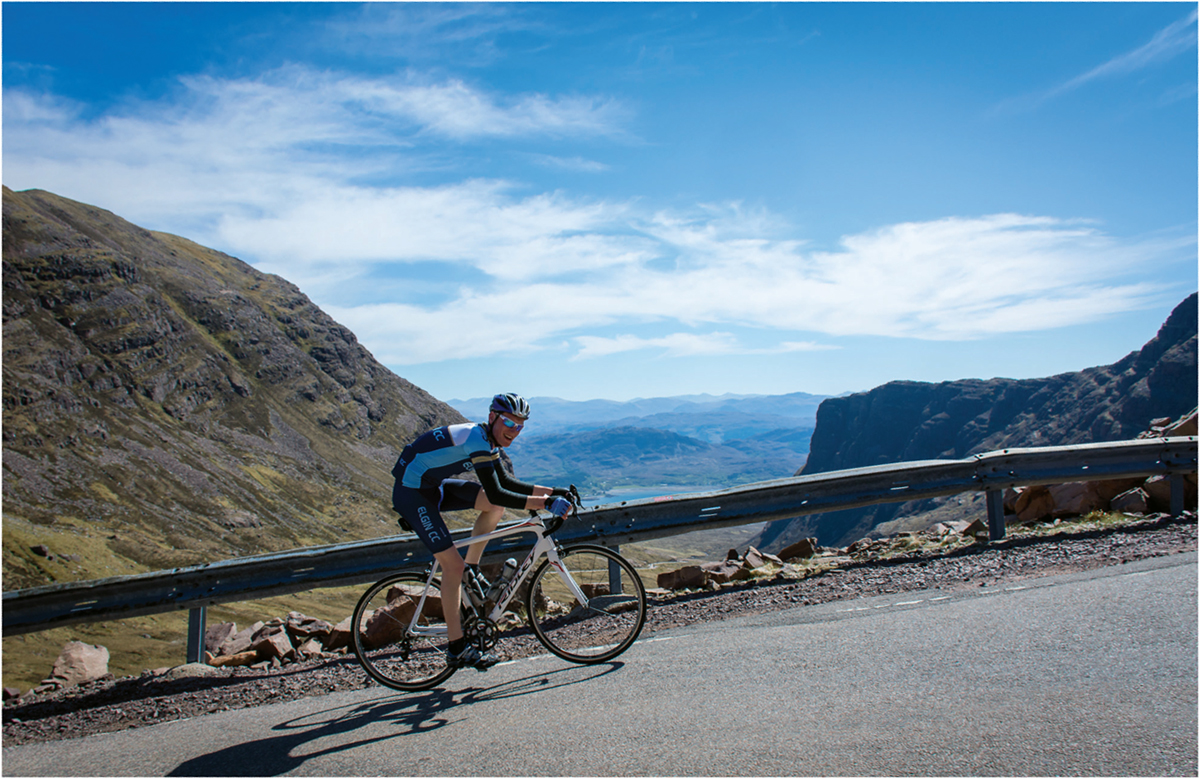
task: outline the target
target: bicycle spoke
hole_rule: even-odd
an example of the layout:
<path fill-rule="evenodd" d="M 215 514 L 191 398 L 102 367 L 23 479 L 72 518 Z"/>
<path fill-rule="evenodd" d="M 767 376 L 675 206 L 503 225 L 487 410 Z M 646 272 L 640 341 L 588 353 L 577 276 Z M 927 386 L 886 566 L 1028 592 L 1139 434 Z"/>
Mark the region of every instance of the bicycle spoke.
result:
<path fill-rule="evenodd" d="M 447 678 L 456 670 L 448 666 L 446 656 L 446 630 L 441 608 L 440 583 L 437 579 L 428 585 L 423 575 L 401 574 L 379 581 L 366 592 L 355 609 L 353 643 L 355 653 L 370 676 L 383 685 L 400 690 L 418 690 L 432 688 Z"/>
<path fill-rule="evenodd" d="M 634 568 L 616 552 L 599 546 L 577 546 L 563 551 L 560 558 L 569 578 L 578 587 L 572 587 L 553 564 L 546 562 L 535 573 L 526 602 L 530 624 L 539 640 L 554 654 L 572 662 L 593 663 L 608 660 L 624 652 L 640 634 L 646 616 L 646 600 L 644 588 Z M 576 591 L 583 593 L 584 602 L 580 602 Z"/>

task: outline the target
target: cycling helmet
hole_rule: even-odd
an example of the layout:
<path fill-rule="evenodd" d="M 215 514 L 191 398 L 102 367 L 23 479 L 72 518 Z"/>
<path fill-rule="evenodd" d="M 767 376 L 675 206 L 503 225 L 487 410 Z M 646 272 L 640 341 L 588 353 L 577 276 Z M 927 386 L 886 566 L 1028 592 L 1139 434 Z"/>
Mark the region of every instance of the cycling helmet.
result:
<path fill-rule="evenodd" d="M 491 411 L 501 413 L 508 413 L 521 418 L 525 419 L 530 416 L 530 407 L 527 401 L 519 395 L 514 393 L 502 393 L 494 396 L 490 408 Z"/>

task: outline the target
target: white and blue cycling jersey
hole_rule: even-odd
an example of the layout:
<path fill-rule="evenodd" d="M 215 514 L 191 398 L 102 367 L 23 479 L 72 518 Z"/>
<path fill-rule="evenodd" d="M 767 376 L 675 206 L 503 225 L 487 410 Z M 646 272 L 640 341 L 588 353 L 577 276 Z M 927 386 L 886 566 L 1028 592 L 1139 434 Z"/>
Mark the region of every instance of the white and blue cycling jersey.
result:
<path fill-rule="evenodd" d="M 405 448 L 392 471 L 396 479 L 393 494 L 393 506 L 405 521 L 435 552 L 449 545 L 449 534 L 440 516 L 440 510 L 464 510 L 473 506 L 478 487 L 450 477 L 467 472 L 475 472 L 489 501 L 494 505 L 515 509 L 525 508 L 527 497 L 533 494 L 535 486 L 517 480 L 508 474 L 500 461 L 500 450 L 489 442 L 485 425 L 465 423 L 436 428 L 423 434 Z"/>

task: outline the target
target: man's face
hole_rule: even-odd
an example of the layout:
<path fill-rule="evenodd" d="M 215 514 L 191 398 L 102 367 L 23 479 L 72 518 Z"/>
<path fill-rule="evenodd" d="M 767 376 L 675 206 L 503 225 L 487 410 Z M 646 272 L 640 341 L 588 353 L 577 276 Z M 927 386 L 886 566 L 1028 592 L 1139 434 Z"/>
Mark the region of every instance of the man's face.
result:
<path fill-rule="evenodd" d="M 511 445 L 524 426 L 525 420 L 507 413 L 496 413 L 492 423 L 492 436 L 499 446 L 506 447 Z"/>

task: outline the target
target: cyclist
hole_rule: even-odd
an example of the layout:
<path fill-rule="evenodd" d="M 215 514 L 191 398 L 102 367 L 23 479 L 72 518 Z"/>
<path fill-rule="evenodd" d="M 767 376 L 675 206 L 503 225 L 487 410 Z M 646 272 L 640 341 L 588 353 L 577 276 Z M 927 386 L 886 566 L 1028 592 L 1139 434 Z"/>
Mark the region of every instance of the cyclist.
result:
<path fill-rule="evenodd" d="M 396 479 L 393 491 L 393 507 L 400 515 L 399 525 L 416 533 L 437 559 L 443 571 L 441 586 L 442 603 L 449 639 L 448 660 L 455 667 L 471 666 L 484 671 L 499 659 L 466 642 L 460 619 L 460 586 L 465 573 L 488 587 L 477 568 L 487 542 L 470 545 L 465 560 L 454 545 L 440 511 L 475 509 L 480 512 L 471 535 L 493 532 L 506 509 L 547 510 L 561 518 L 569 512 L 568 491 L 525 483 L 510 476 L 500 462 L 500 449 L 511 445 L 531 415 L 528 401 L 513 392 L 494 395 L 486 424 L 465 423 L 439 427 L 425 433 L 405 447 L 392 472 Z M 448 477 L 473 470 L 480 483 Z"/>

